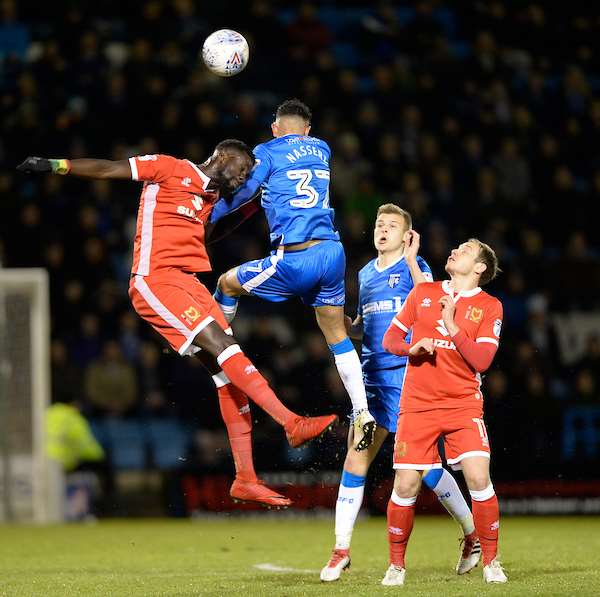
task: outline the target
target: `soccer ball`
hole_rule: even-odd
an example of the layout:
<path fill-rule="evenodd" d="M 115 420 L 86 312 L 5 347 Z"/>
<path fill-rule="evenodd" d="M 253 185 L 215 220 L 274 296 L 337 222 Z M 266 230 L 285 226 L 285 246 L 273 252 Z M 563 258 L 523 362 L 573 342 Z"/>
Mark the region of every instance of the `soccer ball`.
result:
<path fill-rule="evenodd" d="M 249 47 L 245 38 L 239 33 L 233 30 L 227 29 L 222 29 L 214 32 L 206 38 L 202 50 L 202 59 L 209 70 L 221 77 L 231 77 L 241 72 L 246 67 L 249 57 Z"/>

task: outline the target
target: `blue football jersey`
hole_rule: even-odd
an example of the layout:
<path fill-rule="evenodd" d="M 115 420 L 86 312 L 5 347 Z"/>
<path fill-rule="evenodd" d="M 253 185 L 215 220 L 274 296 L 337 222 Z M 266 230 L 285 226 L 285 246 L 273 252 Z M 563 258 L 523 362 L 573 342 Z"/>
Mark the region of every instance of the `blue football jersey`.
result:
<path fill-rule="evenodd" d="M 282 242 L 286 244 L 298 243 L 313 239 L 339 240 L 339 235 L 334 226 L 334 211 L 329 205 L 330 158 L 332 154 L 327 143 L 317 137 L 294 135 L 288 135 L 266 142 L 255 147 L 256 165 L 249 178 L 243 186 L 237 190 L 233 198 L 233 206 L 255 194 L 258 188 L 262 188 L 262 203 L 269 225 L 271 243 Z"/>
<path fill-rule="evenodd" d="M 402 366 L 406 364 L 407 357 L 400 357 L 387 352 L 382 347 L 383 336 L 389 327 L 394 316 L 401 308 L 408 294 L 413 287 L 413 283 L 409 268 L 403 257 L 396 262 L 383 269 L 377 267 L 377 258 L 371 261 L 361 269 L 358 276 L 359 280 L 359 301 L 358 314 L 362 316 L 363 325 L 362 358 L 363 371 L 365 372 Z M 420 269 L 428 279 L 432 280 L 431 269 L 421 257 L 416 257 Z M 411 340 L 408 335 L 407 341 Z"/>

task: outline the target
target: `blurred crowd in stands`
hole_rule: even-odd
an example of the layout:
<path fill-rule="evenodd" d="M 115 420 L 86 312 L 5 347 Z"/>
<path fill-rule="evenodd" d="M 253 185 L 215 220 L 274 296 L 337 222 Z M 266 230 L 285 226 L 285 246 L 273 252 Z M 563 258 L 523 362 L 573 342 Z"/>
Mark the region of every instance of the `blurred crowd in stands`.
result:
<path fill-rule="evenodd" d="M 356 271 L 373 257 L 372 227 L 377 205 L 392 201 L 409 210 L 422 237 L 422 252 L 439 280 L 448 251 L 458 242 L 475 235 L 497 250 L 504 273 L 488 288 L 504 302 L 505 319 L 501 349 L 484 381 L 486 417 L 495 451 L 495 478 L 511 479 L 594 474 L 587 465 L 600 454 L 600 245 L 593 207 L 600 200 L 600 57 L 595 46 L 600 35 L 600 20 L 588 3 L 575 1 L 551 7 L 545 3 L 419 1 L 415 2 L 283 2 L 256 0 L 204 4 L 190 0 L 144 0 L 123 10 L 121 1 L 102 0 L 92 3 L 0 0 L 0 161 L 0 262 L 3 267 L 45 267 L 51 279 L 53 401 L 74 402 L 100 428 L 103 420 L 177 420 L 190 433 L 189 453 L 180 465 L 196 470 L 232 470 L 224 430 L 210 379 L 196 360 L 173 355 L 132 311 L 127 294 L 139 185 L 132 182 L 87 181 L 55 176 L 35 178 L 16 174 L 14 166 L 27 156 L 118 158 L 160 152 L 203 162 L 220 139 L 236 136 L 252 145 L 268 139 L 275 106 L 285 98 L 298 96 L 314 109 L 313 133 L 332 145 L 332 203 L 348 257 L 347 314 L 356 313 Z M 299 303 L 268 304 L 249 298 L 242 301 L 234 327 L 245 348 L 285 402 L 306 413 L 336 411 L 346 416 L 349 403 L 311 312 Z M 282 434 L 255 408 L 257 465 L 262 469 L 339 468 L 345 445 L 345 426 L 323 444 L 305 452 L 288 451 Z M 252 47 L 249 67 L 238 77 L 223 80 L 207 72 L 197 55 L 206 34 L 225 26 L 242 31 Z M 211 288 L 218 274 L 236 264 L 265 255 L 269 250 L 264 217 L 260 214 L 210 248 L 215 274 L 202 277 Z"/>

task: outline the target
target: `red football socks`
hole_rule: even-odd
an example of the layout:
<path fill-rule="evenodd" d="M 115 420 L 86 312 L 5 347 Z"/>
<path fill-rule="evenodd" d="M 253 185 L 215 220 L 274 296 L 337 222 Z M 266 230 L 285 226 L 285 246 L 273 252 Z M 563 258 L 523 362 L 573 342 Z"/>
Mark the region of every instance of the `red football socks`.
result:
<path fill-rule="evenodd" d="M 253 464 L 251 431 L 252 425 L 250 407 L 247 397 L 237 388 L 229 383 L 217 389 L 221 413 L 226 426 L 233 457 L 237 478 L 245 480 L 256 480 L 256 475 Z"/>
<path fill-rule="evenodd" d="M 499 506 L 497 496 L 494 494 L 487 499 L 480 501 L 472 497 L 472 509 L 475 527 L 481 544 L 484 566 L 489 564 L 497 555 L 497 550 L 499 530 Z"/>
<path fill-rule="evenodd" d="M 399 568 L 405 568 L 405 554 L 408 542 L 413 526 L 414 519 L 416 498 L 399 498 L 393 494 L 388 503 L 387 512 L 388 537 L 390 552 L 390 563 Z M 402 501 L 408 505 L 401 505 L 394 503 L 398 501 Z"/>
<path fill-rule="evenodd" d="M 217 359 L 219 364 L 233 385 L 240 390 L 282 426 L 297 416 L 282 404 L 269 386 L 265 379 L 247 357 L 241 351 L 238 345 L 233 345 L 226 349 Z"/>

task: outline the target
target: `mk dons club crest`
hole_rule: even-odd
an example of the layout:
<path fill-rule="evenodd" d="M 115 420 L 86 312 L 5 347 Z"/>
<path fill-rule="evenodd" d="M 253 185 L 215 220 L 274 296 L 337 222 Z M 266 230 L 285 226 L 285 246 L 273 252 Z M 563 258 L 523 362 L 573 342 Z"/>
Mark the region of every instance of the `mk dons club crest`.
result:
<path fill-rule="evenodd" d="M 200 313 L 194 306 L 190 306 L 182 315 L 182 318 L 190 323 L 190 324 L 194 322 L 200 317 Z"/>
<path fill-rule="evenodd" d="M 388 285 L 390 288 L 394 288 L 395 286 L 399 284 L 400 279 L 401 275 L 399 274 L 391 274 L 389 277 L 388 281 Z"/>
<path fill-rule="evenodd" d="M 483 317 L 483 309 L 481 308 L 472 307 L 470 311 L 469 318 L 469 319 L 475 323 L 480 323 Z"/>

